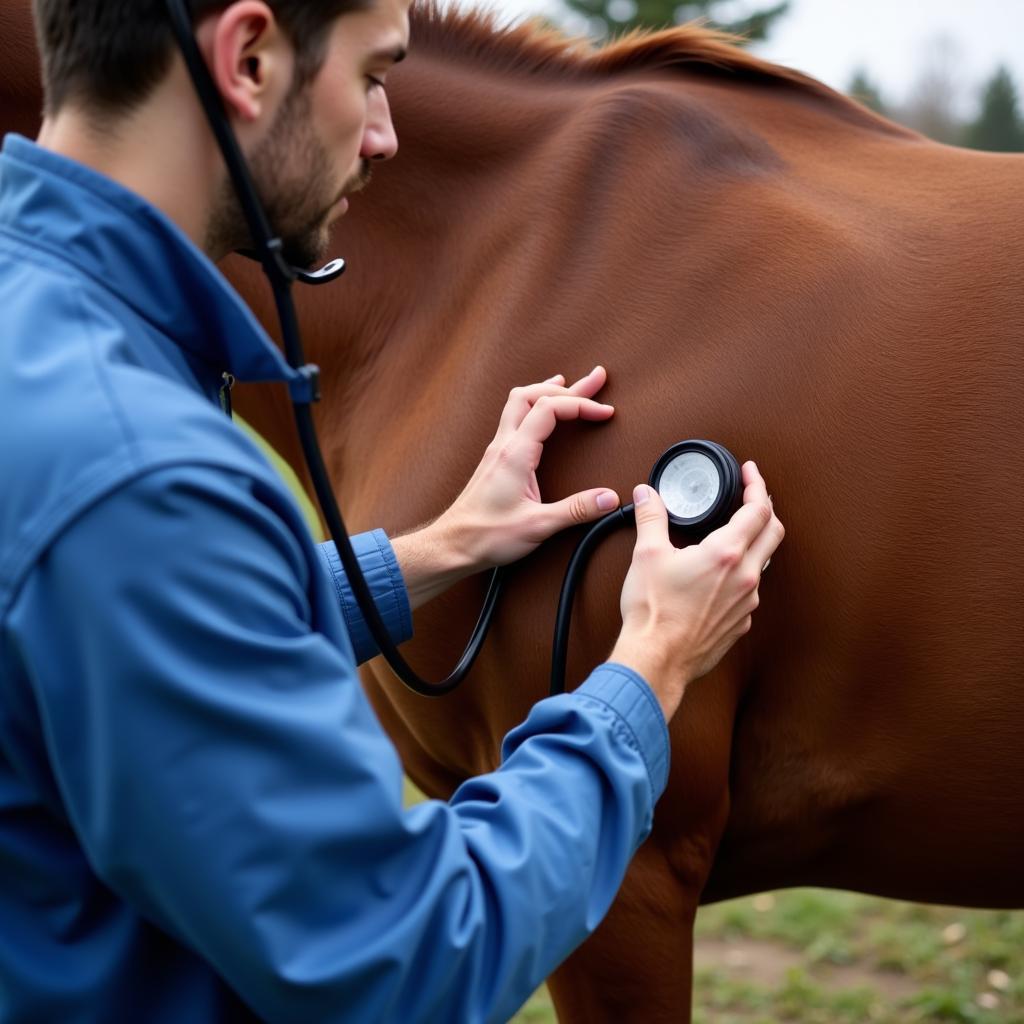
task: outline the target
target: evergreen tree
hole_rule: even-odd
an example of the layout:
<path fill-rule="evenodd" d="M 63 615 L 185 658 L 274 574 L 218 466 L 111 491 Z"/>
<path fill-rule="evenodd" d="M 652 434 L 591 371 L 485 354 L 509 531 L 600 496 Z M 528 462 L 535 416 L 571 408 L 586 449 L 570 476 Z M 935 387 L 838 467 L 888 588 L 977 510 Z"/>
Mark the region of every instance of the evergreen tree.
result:
<path fill-rule="evenodd" d="M 983 94 L 981 110 L 977 118 L 968 128 L 966 135 L 966 144 L 974 148 L 991 151 L 1008 152 L 1024 151 L 1024 123 L 1018 110 L 1016 89 L 1008 68 L 1001 66 L 987 84 Z"/>
<path fill-rule="evenodd" d="M 570 9 L 587 18 L 590 35 L 600 38 L 613 35 L 619 35 L 636 28 L 663 28 L 699 18 L 707 19 L 709 26 L 742 35 L 751 40 L 764 40 L 776 19 L 786 12 L 790 0 L 782 0 L 737 19 L 722 21 L 714 21 L 714 10 L 723 8 L 723 0 L 565 0 Z"/>
<path fill-rule="evenodd" d="M 854 73 L 847 89 L 848 95 L 877 113 L 887 117 L 891 116 L 888 108 L 882 98 L 879 90 L 864 68 L 858 68 Z"/>

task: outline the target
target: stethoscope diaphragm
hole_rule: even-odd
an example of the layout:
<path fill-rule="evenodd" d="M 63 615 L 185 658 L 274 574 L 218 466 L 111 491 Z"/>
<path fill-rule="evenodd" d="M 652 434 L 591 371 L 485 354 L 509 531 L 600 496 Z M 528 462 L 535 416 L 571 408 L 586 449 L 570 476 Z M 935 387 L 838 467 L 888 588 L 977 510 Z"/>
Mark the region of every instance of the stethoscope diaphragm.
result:
<path fill-rule="evenodd" d="M 742 491 L 740 466 L 734 456 L 721 445 L 711 441 L 692 439 L 673 444 L 657 461 L 650 475 L 649 483 L 661 496 L 673 525 L 693 536 L 703 536 L 725 523 L 739 505 Z"/>

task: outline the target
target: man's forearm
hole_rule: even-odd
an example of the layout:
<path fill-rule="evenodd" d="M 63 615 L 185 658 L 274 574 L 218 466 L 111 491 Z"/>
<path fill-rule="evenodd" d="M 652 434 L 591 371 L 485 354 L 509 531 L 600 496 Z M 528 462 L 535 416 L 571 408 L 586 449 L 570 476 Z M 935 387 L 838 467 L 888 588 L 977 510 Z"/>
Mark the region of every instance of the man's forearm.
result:
<path fill-rule="evenodd" d="M 442 593 L 461 579 L 482 568 L 474 564 L 453 528 L 448 526 L 443 518 L 408 534 L 391 540 L 406 585 L 410 606 L 414 610 Z"/>

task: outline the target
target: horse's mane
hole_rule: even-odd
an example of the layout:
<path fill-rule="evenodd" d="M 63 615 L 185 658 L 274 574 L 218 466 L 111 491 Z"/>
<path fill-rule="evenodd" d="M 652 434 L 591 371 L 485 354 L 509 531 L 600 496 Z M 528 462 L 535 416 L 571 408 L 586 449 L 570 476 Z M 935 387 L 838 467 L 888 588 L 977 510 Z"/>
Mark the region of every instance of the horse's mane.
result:
<path fill-rule="evenodd" d="M 657 31 L 636 30 L 600 47 L 585 39 L 569 37 L 538 19 L 517 23 L 502 23 L 496 12 L 484 9 L 461 10 L 453 6 L 442 8 L 437 0 L 417 0 L 411 11 L 412 35 L 415 47 L 455 58 L 472 59 L 491 69 L 512 74 L 582 78 L 611 76 L 623 72 L 682 70 L 706 76 L 725 77 L 796 89 L 844 108 L 845 115 L 861 115 L 873 124 L 903 131 L 819 81 L 797 71 L 758 58 L 741 47 L 742 38 L 695 23 Z"/>

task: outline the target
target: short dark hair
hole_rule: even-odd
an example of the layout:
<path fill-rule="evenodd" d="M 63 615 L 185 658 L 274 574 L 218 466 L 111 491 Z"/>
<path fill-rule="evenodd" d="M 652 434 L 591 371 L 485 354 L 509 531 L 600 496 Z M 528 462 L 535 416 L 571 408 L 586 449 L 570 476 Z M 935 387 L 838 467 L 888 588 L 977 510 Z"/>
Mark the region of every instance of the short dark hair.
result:
<path fill-rule="evenodd" d="M 41 59 L 46 110 L 52 116 L 72 98 L 106 115 L 124 111 L 144 101 L 168 71 L 175 45 L 164 0 L 32 0 Z M 328 33 L 335 20 L 343 14 L 368 7 L 373 0 L 266 0 L 297 53 L 296 76 L 299 84 L 312 79 L 323 63 Z M 232 0 L 190 0 L 194 21 L 229 6 Z"/>

